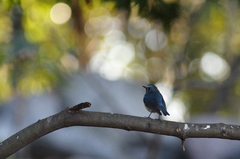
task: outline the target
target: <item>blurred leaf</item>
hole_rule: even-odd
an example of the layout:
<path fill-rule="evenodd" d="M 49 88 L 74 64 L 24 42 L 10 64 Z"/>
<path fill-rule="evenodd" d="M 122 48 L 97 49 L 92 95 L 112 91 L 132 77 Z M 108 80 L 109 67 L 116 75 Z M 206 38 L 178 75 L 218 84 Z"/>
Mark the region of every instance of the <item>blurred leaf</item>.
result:
<path fill-rule="evenodd" d="M 154 21 L 159 21 L 163 23 L 164 28 L 168 31 L 170 30 L 171 25 L 180 15 L 180 9 L 179 2 L 177 1 L 173 1 L 175 2 L 168 3 L 162 0 L 147 0 L 149 1 L 143 0 L 135 0 L 136 4 L 139 5 L 139 15 L 144 16 L 142 17 L 148 18 Z"/>

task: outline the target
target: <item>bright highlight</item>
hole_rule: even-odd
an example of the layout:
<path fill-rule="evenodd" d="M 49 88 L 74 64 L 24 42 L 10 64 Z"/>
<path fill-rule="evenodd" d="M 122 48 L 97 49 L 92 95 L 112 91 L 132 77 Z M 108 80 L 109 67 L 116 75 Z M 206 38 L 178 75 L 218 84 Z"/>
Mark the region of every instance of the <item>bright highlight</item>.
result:
<path fill-rule="evenodd" d="M 71 15 L 71 9 L 67 4 L 63 3 L 58 3 L 54 5 L 51 9 L 50 13 L 50 17 L 53 22 L 57 24 L 62 24 L 66 22 L 70 19 Z"/>

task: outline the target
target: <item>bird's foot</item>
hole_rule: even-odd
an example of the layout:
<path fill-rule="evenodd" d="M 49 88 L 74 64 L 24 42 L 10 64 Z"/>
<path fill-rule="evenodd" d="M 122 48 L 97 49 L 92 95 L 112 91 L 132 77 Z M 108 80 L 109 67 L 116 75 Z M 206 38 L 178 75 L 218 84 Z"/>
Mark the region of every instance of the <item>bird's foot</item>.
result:
<path fill-rule="evenodd" d="M 160 115 L 159 114 L 158 120 L 162 120 Z"/>

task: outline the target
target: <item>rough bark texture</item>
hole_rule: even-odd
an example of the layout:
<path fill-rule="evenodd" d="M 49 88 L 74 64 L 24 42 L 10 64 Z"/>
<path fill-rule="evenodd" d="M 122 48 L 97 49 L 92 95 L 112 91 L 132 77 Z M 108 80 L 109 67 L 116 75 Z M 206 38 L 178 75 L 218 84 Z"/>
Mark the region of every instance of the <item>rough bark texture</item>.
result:
<path fill-rule="evenodd" d="M 208 124 L 184 123 L 167 121 L 155 119 L 118 114 L 107 113 L 77 110 L 74 110 L 74 112 L 68 112 L 72 110 L 71 108 L 63 111 L 59 113 L 44 119 L 40 120 L 18 132 L 2 142 L 0 142 L 0 158 L 5 158 L 9 156 L 33 141 L 49 133 L 54 131 L 65 127 L 76 126 L 86 126 L 99 127 L 112 128 L 123 129 L 129 131 L 138 131 L 151 133 L 165 135 L 174 136 L 179 138 L 183 141 L 188 138 L 218 138 L 236 140 L 240 140 L 240 126 L 236 125 L 229 125 L 221 123 L 213 124 Z"/>

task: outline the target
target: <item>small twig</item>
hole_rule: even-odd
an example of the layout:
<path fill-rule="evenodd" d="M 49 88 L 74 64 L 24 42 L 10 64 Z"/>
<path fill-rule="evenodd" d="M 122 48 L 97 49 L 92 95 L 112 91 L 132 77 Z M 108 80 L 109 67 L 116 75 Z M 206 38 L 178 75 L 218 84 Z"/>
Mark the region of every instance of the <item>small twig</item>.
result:
<path fill-rule="evenodd" d="M 78 111 L 83 109 L 91 106 L 91 103 L 87 102 L 83 102 L 85 103 L 80 103 L 68 109 L 68 113 L 75 113 L 80 112 Z"/>
<path fill-rule="evenodd" d="M 182 146 L 184 152 L 186 150 L 184 145 L 185 139 L 183 138 L 181 140 L 182 142 Z"/>

